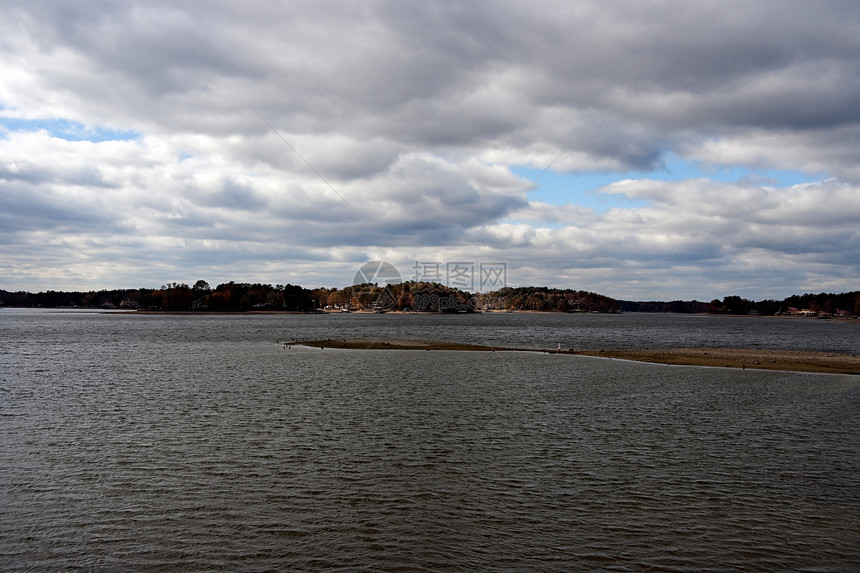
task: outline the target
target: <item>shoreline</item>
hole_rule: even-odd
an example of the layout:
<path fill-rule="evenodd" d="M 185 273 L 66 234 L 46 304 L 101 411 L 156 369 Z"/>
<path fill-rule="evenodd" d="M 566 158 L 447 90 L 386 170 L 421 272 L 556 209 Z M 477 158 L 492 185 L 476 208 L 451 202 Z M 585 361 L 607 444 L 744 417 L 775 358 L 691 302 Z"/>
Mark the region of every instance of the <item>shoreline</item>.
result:
<path fill-rule="evenodd" d="M 162 315 L 197 316 L 216 315 L 305 315 L 338 315 L 342 314 L 365 315 L 387 314 L 400 315 L 441 316 L 485 314 L 531 314 L 540 315 L 544 314 L 578 316 L 593 315 L 605 316 L 636 315 L 652 315 L 683 316 L 709 318 L 745 318 L 750 319 L 802 321 L 809 320 L 821 320 L 823 317 L 807 317 L 796 315 L 739 315 L 704 313 L 642 312 L 636 311 L 615 313 L 609 312 L 539 310 L 513 310 L 491 309 L 465 313 L 416 310 L 405 311 L 399 310 L 391 310 L 380 313 L 372 310 L 358 310 L 347 313 L 340 311 L 327 309 L 303 310 L 268 309 L 230 310 L 187 309 L 183 310 L 86 307 L 68 306 L 4 306 L 0 305 L 0 309 L 19 310 L 42 310 L 99 312 L 115 314 Z M 826 317 L 828 322 L 860 324 L 860 315 Z"/>
<path fill-rule="evenodd" d="M 860 375 L 860 356 L 847 354 L 824 352 L 726 348 L 673 348 L 667 349 L 625 350 L 619 351 L 576 351 L 578 355 L 660 364 L 745 369 L 756 369 L 801 372 Z"/>
<path fill-rule="evenodd" d="M 860 374 L 860 356 L 847 354 L 824 352 L 726 348 L 684 348 L 629 350 L 568 350 L 491 346 L 469 343 L 399 339 L 365 338 L 348 339 L 298 340 L 280 342 L 286 349 L 292 345 L 319 348 L 362 350 L 433 350 L 499 352 L 535 352 L 583 356 L 672 365 L 732 368 L 839 374 Z"/>
<path fill-rule="evenodd" d="M 333 339 L 294 341 L 282 341 L 281 344 L 288 346 L 292 345 L 319 348 L 362 350 L 423 350 L 427 351 L 434 350 L 472 351 L 492 352 L 497 351 L 541 351 L 516 348 L 490 346 L 468 343 L 459 343 L 439 341 L 431 341 L 404 339 L 361 338 L 359 339 Z"/>
<path fill-rule="evenodd" d="M 113 313 L 149 315 L 169 315 L 192 316 L 205 316 L 210 315 L 215 316 L 236 315 L 234 316 L 251 315 L 263 315 L 267 314 L 280 315 L 319 315 L 328 313 L 317 310 L 301 311 L 279 310 L 267 309 L 269 310 L 223 310 L 219 311 L 197 310 L 154 310 L 119 309 L 107 311 Z"/>

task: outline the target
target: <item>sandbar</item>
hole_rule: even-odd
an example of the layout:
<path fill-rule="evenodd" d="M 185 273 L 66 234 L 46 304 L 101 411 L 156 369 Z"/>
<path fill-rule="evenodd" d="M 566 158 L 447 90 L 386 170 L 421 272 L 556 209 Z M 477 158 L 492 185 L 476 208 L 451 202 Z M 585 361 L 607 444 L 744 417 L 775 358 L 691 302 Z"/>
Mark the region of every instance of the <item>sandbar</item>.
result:
<path fill-rule="evenodd" d="M 825 373 L 860 374 L 860 356 L 850 354 L 785 350 L 723 348 L 674 348 L 666 349 L 581 351 L 576 354 L 672 365 L 683 365 L 774 370 Z"/>
<path fill-rule="evenodd" d="M 860 374 L 860 356 L 841 353 L 783 350 L 723 348 L 686 348 L 623 350 L 592 350 L 521 348 L 482 345 L 471 343 L 403 339 L 363 338 L 341 339 L 333 339 L 298 341 L 286 341 L 282 343 L 285 347 L 293 345 L 337 349 L 382 350 L 418 350 L 481 351 L 518 351 L 589 356 L 673 365 L 681 365 L 808 372 L 823 373 Z"/>
<path fill-rule="evenodd" d="M 285 345 L 297 345 L 321 348 L 370 350 L 444 350 L 467 351 L 515 351 L 524 349 L 517 348 L 499 347 L 465 343 L 403 339 L 362 338 L 358 339 L 330 339 L 303 341 L 284 342 Z"/>

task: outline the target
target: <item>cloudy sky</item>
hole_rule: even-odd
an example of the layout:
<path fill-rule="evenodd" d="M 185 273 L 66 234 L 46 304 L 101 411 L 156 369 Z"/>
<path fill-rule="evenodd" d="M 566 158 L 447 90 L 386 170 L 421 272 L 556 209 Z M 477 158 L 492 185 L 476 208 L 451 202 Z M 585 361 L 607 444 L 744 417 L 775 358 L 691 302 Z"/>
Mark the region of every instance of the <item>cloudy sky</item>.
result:
<path fill-rule="evenodd" d="M 168 282 L 255 282 L 339 287 L 351 284 L 357 269 L 368 260 L 387 260 L 407 278 L 455 263 L 473 263 L 477 291 L 481 263 L 506 263 L 506 284 L 573 287 L 625 299 L 779 298 L 801 292 L 840 292 L 860 288 L 860 2 L 850 1 L 669 2 L 556 1 L 157 2 L 27 2 L 4 2 L 0 36 L 0 289 L 20 290 L 156 287 Z"/>

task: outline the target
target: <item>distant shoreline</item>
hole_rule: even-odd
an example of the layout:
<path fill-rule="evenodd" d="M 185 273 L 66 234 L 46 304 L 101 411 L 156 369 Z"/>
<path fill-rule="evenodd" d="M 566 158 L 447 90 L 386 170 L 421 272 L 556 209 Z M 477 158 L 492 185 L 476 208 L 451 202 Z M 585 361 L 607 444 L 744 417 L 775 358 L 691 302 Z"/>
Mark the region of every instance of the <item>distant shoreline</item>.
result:
<path fill-rule="evenodd" d="M 326 349 L 379 350 L 424 350 L 475 351 L 508 352 L 512 351 L 575 355 L 673 365 L 698 366 L 841 374 L 860 374 L 860 356 L 837 353 L 756 349 L 712 348 L 686 348 L 631 350 L 590 350 L 519 348 L 462 343 L 400 339 L 362 338 L 356 339 L 295 340 L 282 342 L 284 347 L 301 346 Z"/>
<path fill-rule="evenodd" d="M 194 316 L 219 315 L 258 315 L 273 314 L 296 315 L 320 315 L 328 313 L 318 310 L 300 311 L 278 310 L 251 310 L 243 311 L 239 310 L 233 311 L 228 310 L 224 311 L 194 310 L 131 310 L 120 309 L 109 312 L 116 313 L 151 315 L 171 315 Z"/>
<path fill-rule="evenodd" d="M 805 320 L 823 320 L 817 317 L 807 317 L 796 315 L 739 315 L 708 313 L 647 312 L 604 313 L 586 312 L 570 312 L 550 310 L 496 310 L 482 311 L 478 313 L 456 313 L 425 311 L 388 311 L 381 313 L 368 310 L 362 310 L 347 312 L 324 310 L 308 310 L 304 311 L 267 309 L 263 310 L 163 310 L 123 309 L 104 309 L 92 308 L 93 311 L 104 310 L 113 313 L 165 315 L 183 315 L 188 316 L 203 315 L 255 315 L 276 314 L 299 315 L 339 315 L 343 314 L 364 315 L 392 314 L 396 315 L 445 316 L 483 314 L 532 314 L 541 315 L 546 314 L 580 316 L 589 315 L 612 316 L 629 314 L 713 317 L 718 318 L 724 317 L 758 319 Z M 860 324 L 860 317 L 854 316 L 833 316 L 825 319 L 834 322 L 844 322 Z M 57 308 L 72 308 L 70 307 L 53 307 Z"/>
<path fill-rule="evenodd" d="M 489 310 L 465 313 L 426 311 L 406 311 L 394 310 L 381 313 L 370 310 L 361 310 L 346 312 L 325 309 L 307 310 L 260 309 L 244 310 L 208 310 L 202 309 L 182 310 L 86 307 L 66 306 L 19 306 L 7 305 L 0 306 L 0 310 L 5 309 L 31 309 L 73 311 L 102 312 L 111 314 L 168 315 L 193 316 L 222 315 L 261 315 L 272 314 L 295 315 L 338 315 L 343 314 L 366 315 L 386 314 L 403 315 L 436 315 L 443 316 L 485 314 L 529 314 L 542 315 L 546 314 L 580 316 L 591 315 L 612 316 L 628 314 L 711 317 L 718 318 L 724 317 L 735 318 L 794 320 L 821 320 L 823 317 L 809 317 L 797 315 L 753 315 L 710 313 L 658 312 L 637 311 L 619 312 L 603 312 L 543 310 Z M 825 319 L 830 322 L 836 322 L 860 324 L 860 316 L 831 316 Z"/>

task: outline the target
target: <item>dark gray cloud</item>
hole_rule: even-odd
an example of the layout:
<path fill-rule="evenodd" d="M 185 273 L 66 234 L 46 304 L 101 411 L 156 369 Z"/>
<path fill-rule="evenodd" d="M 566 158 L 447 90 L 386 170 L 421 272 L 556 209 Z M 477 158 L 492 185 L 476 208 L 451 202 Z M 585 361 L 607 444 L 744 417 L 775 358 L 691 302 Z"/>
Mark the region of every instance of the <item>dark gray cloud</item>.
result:
<path fill-rule="evenodd" d="M 266 131 L 250 112 L 256 110 L 288 134 L 340 134 L 357 140 L 384 138 L 402 146 L 528 145 L 541 140 L 562 147 L 584 127 L 573 119 L 585 113 L 599 131 L 577 141 L 577 147 L 597 157 L 612 156 L 633 169 L 655 164 L 666 145 L 724 136 L 738 129 L 798 129 L 831 128 L 858 122 L 860 90 L 857 26 L 860 8 L 849 2 L 828 2 L 826 8 L 803 2 L 762 2 L 751 5 L 715 3 L 547 3 L 525 8 L 516 3 L 425 3 L 380 2 L 363 4 L 295 3 L 241 10 L 229 3 L 181 4 L 154 3 L 85 5 L 41 4 L 37 11 L 22 7 L 28 38 L 39 46 L 41 55 L 67 50 L 76 66 L 41 69 L 40 80 L 48 91 L 72 91 L 86 120 L 109 122 L 116 118 L 145 130 L 260 134 Z M 543 124 L 559 118 L 545 112 L 555 108 L 568 111 L 571 128 Z"/>

